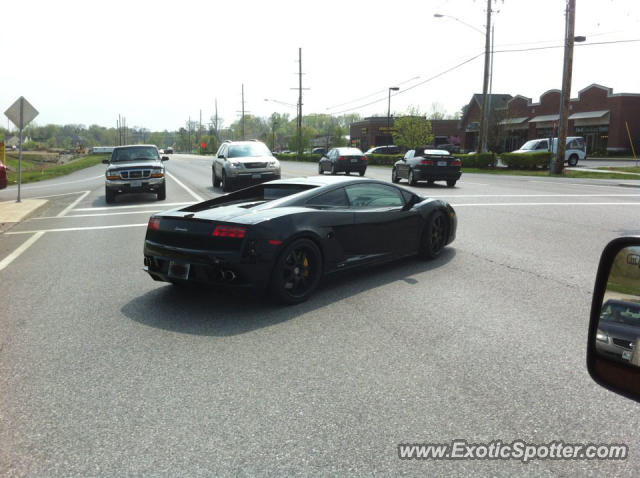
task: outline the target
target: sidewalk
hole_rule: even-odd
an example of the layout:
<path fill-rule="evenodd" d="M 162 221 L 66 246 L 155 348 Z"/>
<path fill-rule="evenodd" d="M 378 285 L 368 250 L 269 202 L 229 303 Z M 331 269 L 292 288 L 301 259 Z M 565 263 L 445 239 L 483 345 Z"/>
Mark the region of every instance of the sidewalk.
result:
<path fill-rule="evenodd" d="M 587 172 L 601 173 L 612 174 L 617 174 L 632 175 L 640 177 L 640 173 L 632 173 L 628 172 L 611 170 L 601 169 L 592 169 L 580 167 L 566 167 L 565 170 L 569 170 Z"/>
<path fill-rule="evenodd" d="M 48 201 L 44 199 L 24 199 L 19 203 L 14 200 L 0 202 L 0 232 L 4 232 L 36 212 L 39 209 L 45 205 Z"/>

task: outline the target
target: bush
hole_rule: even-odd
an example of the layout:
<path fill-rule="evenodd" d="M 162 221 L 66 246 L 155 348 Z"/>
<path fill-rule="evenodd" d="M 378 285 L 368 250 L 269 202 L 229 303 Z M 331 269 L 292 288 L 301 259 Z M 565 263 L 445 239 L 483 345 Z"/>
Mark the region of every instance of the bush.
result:
<path fill-rule="evenodd" d="M 511 169 L 548 169 L 551 157 L 551 152 L 537 152 L 535 153 L 502 153 L 500 157 L 501 160 L 504 165 Z"/>
<path fill-rule="evenodd" d="M 319 162 L 321 155 L 319 154 L 303 153 L 300 157 L 297 153 L 276 153 L 275 155 L 279 160 L 290 161 Z"/>
<path fill-rule="evenodd" d="M 393 166 L 394 164 L 402 155 L 398 154 L 370 154 L 366 156 L 368 161 L 368 165 Z"/>
<path fill-rule="evenodd" d="M 484 169 L 495 168 L 497 161 L 496 154 L 492 152 L 486 152 L 488 153 L 466 154 L 455 154 L 454 156 L 462 161 L 462 168 L 480 168 Z"/>

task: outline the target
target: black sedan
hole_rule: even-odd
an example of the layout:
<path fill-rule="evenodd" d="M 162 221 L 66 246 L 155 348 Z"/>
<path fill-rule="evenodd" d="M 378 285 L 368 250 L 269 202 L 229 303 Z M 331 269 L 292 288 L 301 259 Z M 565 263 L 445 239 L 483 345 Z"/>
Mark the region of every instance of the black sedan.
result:
<path fill-rule="evenodd" d="M 318 165 L 318 173 L 323 174 L 329 171 L 333 176 L 339 172 L 343 172 L 348 175 L 352 172 L 357 172 L 360 176 L 364 176 L 367 168 L 367 159 L 360 149 L 349 147 L 339 147 L 329 150 L 327 154 L 322 156 Z"/>
<path fill-rule="evenodd" d="M 405 155 L 394 164 L 392 171 L 392 182 L 397 183 L 402 179 L 407 179 L 410 185 L 416 185 L 418 181 L 427 181 L 428 184 L 442 180 L 446 181 L 448 187 L 454 187 L 461 174 L 461 162 L 458 158 L 451 156 L 449 152 L 444 150 L 413 149 L 408 151 Z"/>
<path fill-rule="evenodd" d="M 272 181 L 247 188 L 203 202 L 152 216 L 149 221 L 144 248 L 145 269 L 154 280 L 185 284 L 200 282 L 217 286 L 251 287 L 269 291 L 272 296 L 282 302 L 291 304 L 305 301 L 316 288 L 321 278 L 330 273 L 362 265 L 378 263 L 412 255 L 427 259 L 435 258 L 456 236 L 457 219 L 453 209 L 446 201 L 421 197 L 405 189 L 385 182 L 355 177 L 316 177 Z"/>

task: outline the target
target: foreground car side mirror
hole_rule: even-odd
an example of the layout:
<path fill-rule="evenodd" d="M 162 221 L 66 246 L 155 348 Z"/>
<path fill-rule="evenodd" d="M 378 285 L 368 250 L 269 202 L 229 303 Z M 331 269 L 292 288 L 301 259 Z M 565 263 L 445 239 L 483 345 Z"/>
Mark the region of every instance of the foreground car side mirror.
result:
<path fill-rule="evenodd" d="M 161 159 L 161 161 L 168 161 L 169 159 L 169 157 L 167 156 L 163 156 Z"/>
<path fill-rule="evenodd" d="M 633 400 L 640 401 L 640 236 L 634 237 L 621 237 L 610 242 L 603 251 L 597 273 L 592 302 L 587 349 L 587 368 L 592 378 L 603 387 Z"/>
<path fill-rule="evenodd" d="M 107 159 L 103 159 L 102 162 L 104 164 L 109 164 L 110 161 Z"/>

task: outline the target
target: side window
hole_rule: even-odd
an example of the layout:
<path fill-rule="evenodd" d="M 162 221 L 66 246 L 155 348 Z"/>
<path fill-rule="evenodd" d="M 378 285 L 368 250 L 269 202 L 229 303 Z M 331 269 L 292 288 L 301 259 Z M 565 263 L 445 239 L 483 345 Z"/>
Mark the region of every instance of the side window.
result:
<path fill-rule="evenodd" d="M 369 209 L 393 207 L 400 207 L 404 206 L 404 200 L 399 190 L 394 187 L 375 183 L 373 184 L 359 184 L 346 187 L 346 193 L 352 207 L 362 209 Z"/>
<path fill-rule="evenodd" d="M 349 205 L 347 197 L 344 188 L 338 188 L 338 189 L 321 194 L 310 199 L 306 203 L 307 206 L 316 207 L 329 207 L 333 208 L 348 207 Z"/>
<path fill-rule="evenodd" d="M 536 150 L 548 150 L 548 141 L 544 140 L 546 141 L 540 141 L 536 147 Z"/>
<path fill-rule="evenodd" d="M 228 145 L 224 144 L 222 145 L 221 145 L 218 151 L 216 156 L 221 156 L 219 155 L 225 156 L 227 146 Z"/>

